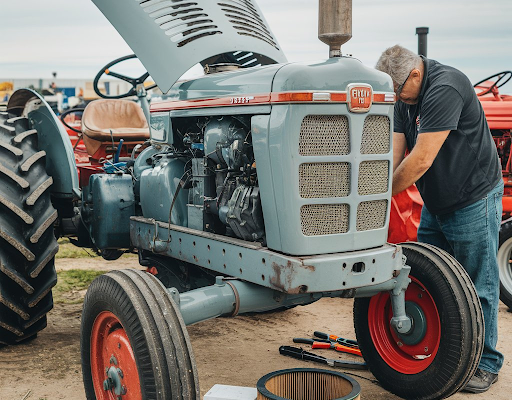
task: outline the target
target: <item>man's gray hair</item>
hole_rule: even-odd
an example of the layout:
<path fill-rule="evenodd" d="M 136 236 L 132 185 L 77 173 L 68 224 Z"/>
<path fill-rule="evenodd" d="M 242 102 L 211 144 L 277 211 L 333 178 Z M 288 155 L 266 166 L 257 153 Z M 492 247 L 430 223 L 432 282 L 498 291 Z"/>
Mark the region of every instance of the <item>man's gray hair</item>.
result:
<path fill-rule="evenodd" d="M 385 50 L 380 57 L 376 65 L 376 69 L 386 73 L 392 78 L 393 82 L 399 85 L 405 81 L 412 70 L 419 67 L 421 65 L 422 61 L 421 57 L 413 52 L 399 45 L 396 45 Z"/>

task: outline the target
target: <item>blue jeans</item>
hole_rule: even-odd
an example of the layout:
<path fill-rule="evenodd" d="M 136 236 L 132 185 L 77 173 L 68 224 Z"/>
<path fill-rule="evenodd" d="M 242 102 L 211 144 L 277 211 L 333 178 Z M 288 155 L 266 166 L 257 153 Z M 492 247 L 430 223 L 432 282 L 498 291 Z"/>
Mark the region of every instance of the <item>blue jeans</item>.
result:
<path fill-rule="evenodd" d="M 497 253 L 499 245 L 499 233 L 502 211 L 503 180 L 483 198 L 475 203 L 445 215 L 433 215 L 423 206 L 418 233 L 418 241 L 434 245 L 448 252 L 456 258 L 467 271 L 475 286 L 482 305 L 485 325 L 485 333 L 484 350 L 479 366 L 482 370 L 497 374 L 502 366 L 504 357 L 496 348 L 498 333 L 499 279 L 499 271 L 497 261 Z"/>

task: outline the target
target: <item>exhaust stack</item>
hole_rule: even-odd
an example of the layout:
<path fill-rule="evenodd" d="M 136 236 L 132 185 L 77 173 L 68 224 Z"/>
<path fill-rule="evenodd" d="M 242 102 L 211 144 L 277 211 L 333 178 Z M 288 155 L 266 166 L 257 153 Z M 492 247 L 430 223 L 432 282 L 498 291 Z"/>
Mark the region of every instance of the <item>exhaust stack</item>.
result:
<path fill-rule="evenodd" d="M 417 27 L 416 29 L 416 33 L 418 36 L 418 54 L 427 57 L 427 36 L 429 32 L 429 28 L 427 27 Z"/>
<path fill-rule="evenodd" d="M 329 53 L 330 58 L 341 56 L 341 46 L 349 40 L 352 36 L 352 0 L 319 0 L 319 32 L 318 36 L 321 41 L 329 45 L 330 48 Z"/>

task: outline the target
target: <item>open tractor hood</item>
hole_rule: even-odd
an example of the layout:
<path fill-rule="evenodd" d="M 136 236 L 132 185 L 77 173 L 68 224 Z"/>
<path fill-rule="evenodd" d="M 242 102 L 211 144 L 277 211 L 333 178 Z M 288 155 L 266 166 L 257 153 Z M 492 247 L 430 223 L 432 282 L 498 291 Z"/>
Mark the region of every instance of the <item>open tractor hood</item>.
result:
<path fill-rule="evenodd" d="M 92 0 L 117 30 L 141 61 L 162 92 L 166 93 L 179 78 L 195 64 L 236 63 L 246 67 L 286 62 L 286 58 L 254 0 Z"/>

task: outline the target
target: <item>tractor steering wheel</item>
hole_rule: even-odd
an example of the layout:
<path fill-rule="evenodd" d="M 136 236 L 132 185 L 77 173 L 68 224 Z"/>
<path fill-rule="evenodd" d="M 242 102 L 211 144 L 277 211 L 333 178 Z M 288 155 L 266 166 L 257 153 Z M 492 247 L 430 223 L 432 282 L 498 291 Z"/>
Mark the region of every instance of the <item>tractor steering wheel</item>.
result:
<path fill-rule="evenodd" d="M 137 95 L 137 86 L 144 83 L 145 80 L 149 77 L 149 73 L 145 72 L 144 74 L 137 78 L 133 78 L 111 71 L 110 68 L 115 65 L 124 61 L 138 57 L 134 54 L 126 56 L 117 59 L 104 66 L 98 73 L 94 79 L 93 85 L 95 93 L 99 96 L 106 99 L 119 99 Z M 119 95 L 107 95 L 100 92 L 98 84 L 100 79 L 104 74 L 110 76 L 120 79 L 129 83 L 132 85 L 132 88 L 126 93 Z M 144 88 L 147 90 L 150 90 L 158 86 L 155 84 Z"/>
<path fill-rule="evenodd" d="M 65 126 L 65 127 L 77 133 L 82 134 L 81 130 L 78 129 L 70 125 L 65 121 L 65 117 L 68 115 L 76 113 L 77 114 L 83 114 L 84 109 L 86 108 L 73 108 L 66 111 L 60 115 L 60 119 L 61 121 Z"/>
<path fill-rule="evenodd" d="M 477 93 L 477 96 L 481 96 L 486 94 L 490 92 L 495 88 L 498 88 L 502 86 L 508 82 L 512 77 L 512 71 L 502 71 L 504 72 L 497 73 L 482 80 L 473 85 L 475 88 L 481 84 L 496 77 L 498 77 L 498 79 L 488 88 L 484 88 L 481 92 Z"/>

